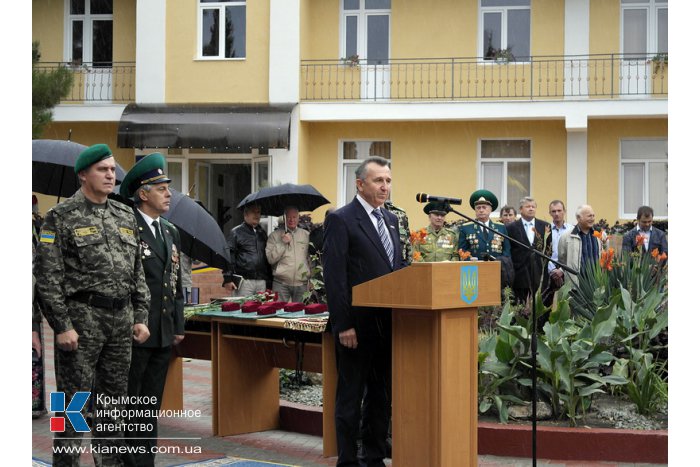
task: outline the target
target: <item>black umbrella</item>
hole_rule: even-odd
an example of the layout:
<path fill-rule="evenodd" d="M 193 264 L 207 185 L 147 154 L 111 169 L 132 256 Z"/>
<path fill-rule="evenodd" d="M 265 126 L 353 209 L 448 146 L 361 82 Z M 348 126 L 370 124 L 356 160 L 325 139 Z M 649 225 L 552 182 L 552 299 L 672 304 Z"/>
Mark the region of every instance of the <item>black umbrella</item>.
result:
<path fill-rule="evenodd" d="M 229 250 L 225 236 L 214 218 L 206 209 L 191 198 L 178 191 L 170 188 L 172 194 L 169 210 L 162 216 L 178 228 L 181 235 L 181 244 L 183 252 L 191 258 L 201 261 L 210 266 L 226 270 L 230 259 Z"/>
<path fill-rule="evenodd" d="M 261 206 L 261 213 L 265 215 L 278 216 L 284 214 L 284 208 L 288 206 L 293 206 L 297 207 L 299 211 L 312 211 L 321 206 L 330 203 L 327 199 L 311 185 L 299 185 L 287 183 L 282 185 L 264 188 L 254 193 L 249 194 L 238 204 L 237 208 L 242 210 L 246 205 L 253 204 L 257 204 Z"/>
<path fill-rule="evenodd" d="M 87 147 L 81 144 L 69 141 L 57 140 L 32 140 L 32 191 L 38 193 L 60 197 L 70 197 L 80 188 L 80 182 L 74 171 L 75 162 L 79 154 Z M 116 184 L 120 184 L 125 176 L 125 172 L 117 163 L 116 170 Z"/>

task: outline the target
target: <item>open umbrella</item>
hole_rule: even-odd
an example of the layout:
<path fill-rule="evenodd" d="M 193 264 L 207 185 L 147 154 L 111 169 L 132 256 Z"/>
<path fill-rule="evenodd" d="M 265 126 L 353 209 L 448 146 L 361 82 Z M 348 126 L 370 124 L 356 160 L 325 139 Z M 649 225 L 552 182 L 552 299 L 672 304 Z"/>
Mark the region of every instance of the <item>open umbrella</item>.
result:
<path fill-rule="evenodd" d="M 256 192 L 248 195 L 238 204 L 237 208 L 242 210 L 247 204 L 257 204 L 261 206 L 261 213 L 264 215 L 279 216 L 284 213 L 284 208 L 288 206 L 293 206 L 297 207 L 299 211 L 312 211 L 321 206 L 330 203 L 327 199 L 311 185 L 300 185 L 288 183 L 277 186 L 263 188 Z"/>
<path fill-rule="evenodd" d="M 225 236 L 214 218 L 206 209 L 191 198 L 178 191 L 170 188 L 172 194 L 169 210 L 162 216 L 178 228 L 181 235 L 181 244 L 183 252 L 191 258 L 201 261 L 212 267 L 226 269 L 230 260 L 229 250 Z"/>
<path fill-rule="evenodd" d="M 57 140 L 32 140 L 32 191 L 38 193 L 60 197 L 71 197 L 80 187 L 80 181 L 74 171 L 75 162 L 81 152 L 86 149 L 85 145 L 69 141 Z M 116 184 L 120 184 L 125 176 L 125 172 L 117 163 L 116 170 Z"/>

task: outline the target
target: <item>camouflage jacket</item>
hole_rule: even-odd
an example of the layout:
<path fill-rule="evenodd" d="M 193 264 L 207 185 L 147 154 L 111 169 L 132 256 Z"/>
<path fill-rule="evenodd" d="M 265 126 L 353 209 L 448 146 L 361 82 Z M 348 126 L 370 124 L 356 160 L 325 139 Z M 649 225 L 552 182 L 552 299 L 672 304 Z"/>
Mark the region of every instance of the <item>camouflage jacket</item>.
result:
<path fill-rule="evenodd" d="M 408 216 L 404 210 L 394 204 L 390 201 L 386 201 L 385 204 L 386 209 L 387 209 L 398 217 L 399 233 L 399 237 L 401 244 L 401 248 L 402 258 L 407 264 L 411 264 L 412 260 L 412 247 L 410 241 L 410 232 Z"/>
<path fill-rule="evenodd" d="M 457 233 L 445 227 L 436 232 L 431 226 L 426 227 L 427 234 L 425 238 L 425 243 L 417 244 L 414 249 L 421 254 L 421 258 L 415 261 L 425 262 L 458 261 L 459 258 L 457 246 L 458 242 Z"/>
<path fill-rule="evenodd" d="M 87 200 L 80 189 L 73 196 L 54 207 L 46 215 L 40 234 L 40 240 L 34 267 L 37 292 L 41 297 L 45 306 L 44 313 L 54 332 L 61 333 L 74 328 L 69 303 L 70 297 L 79 292 L 90 292 L 113 298 L 130 297 L 134 323 L 147 323 L 150 293 L 146 284 L 140 252 L 137 223 L 132 210 L 125 205 L 108 199 L 104 208 L 94 205 Z"/>

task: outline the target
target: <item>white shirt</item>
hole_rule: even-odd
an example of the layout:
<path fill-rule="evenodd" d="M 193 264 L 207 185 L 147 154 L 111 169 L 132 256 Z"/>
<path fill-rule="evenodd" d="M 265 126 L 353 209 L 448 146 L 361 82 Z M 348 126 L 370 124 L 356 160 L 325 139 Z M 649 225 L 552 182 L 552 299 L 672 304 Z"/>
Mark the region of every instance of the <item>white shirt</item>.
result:
<path fill-rule="evenodd" d="M 161 230 L 161 238 L 162 236 L 162 225 L 160 224 L 159 217 L 154 219 L 149 216 L 139 209 L 136 210 L 141 214 L 141 215 L 151 230 L 152 233 L 155 238 L 159 238 L 158 237 L 157 233 L 156 235 L 155 226 L 153 226 L 153 221 L 157 221 L 159 222 L 159 226 Z"/>
<path fill-rule="evenodd" d="M 378 224 L 378 220 L 372 212 L 376 209 L 372 206 L 358 194 L 356 197 L 367 213 L 367 214 L 379 235 Z M 384 222 L 387 236 L 390 243 L 393 249 L 393 243 L 391 235 L 389 231 L 390 227 L 388 223 L 386 217 Z"/>
<path fill-rule="evenodd" d="M 523 218 L 521 218 L 521 222 L 522 222 L 530 244 L 532 245 L 534 243 L 535 233 L 533 229 L 534 229 L 535 223 L 535 218 L 531 219 L 533 220 L 528 221 Z"/>
<path fill-rule="evenodd" d="M 644 238 L 644 250 L 648 250 L 649 241 L 651 233 L 651 231 L 653 227 L 651 225 L 648 231 L 644 231 L 638 226 L 637 225 L 637 230 Z"/>
<path fill-rule="evenodd" d="M 558 258 L 558 245 L 560 237 L 566 232 L 572 229 L 574 227 L 567 223 L 563 223 L 562 228 L 557 228 L 553 222 L 550 226 L 551 230 L 552 244 L 552 259 L 557 260 Z M 548 272 L 552 273 L 552 270 L 556 268 L 555 264 L 549 261 L 548 266 Z"/>

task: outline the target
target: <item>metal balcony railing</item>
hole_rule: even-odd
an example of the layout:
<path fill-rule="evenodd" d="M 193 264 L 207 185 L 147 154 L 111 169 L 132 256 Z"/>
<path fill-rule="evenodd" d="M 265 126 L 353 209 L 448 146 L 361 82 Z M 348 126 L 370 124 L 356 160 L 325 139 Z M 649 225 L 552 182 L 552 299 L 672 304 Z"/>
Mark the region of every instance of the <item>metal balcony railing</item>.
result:
<path fill-rule="evenodd" d="M 85 63 L 78 64 L 61 62 L 41 62 L 35 65 L 34 70 L 38 72 L 50 72 L 60 67 L 64 67 L 72 71 L 74 76 L 73 85 L 68 95 L 62 99 L 62 103 L 90 102 L 113 103 L 127 103 L 135 101 L 135 62 Z"/>
<path fill-rule="evenodd" d="M 555 56 L 532 56 L 524 60 L 504 61 L 479 57 L 469 58 L 455 58 L 360 60 L 354 58 L 343 60 L 301 60 L 300 96 L 302 101 L 379 100 L 540 100 L 570 98 L 623 98 L 627 96 L 667 98 L 668 89 L 668 55 L 643 55 L 604 54 L 598 55 Z"/>

